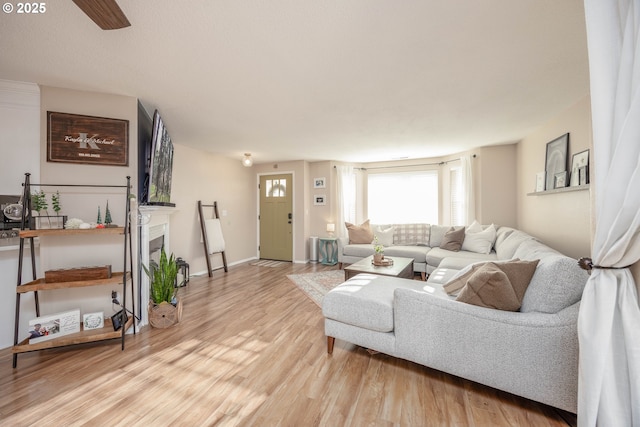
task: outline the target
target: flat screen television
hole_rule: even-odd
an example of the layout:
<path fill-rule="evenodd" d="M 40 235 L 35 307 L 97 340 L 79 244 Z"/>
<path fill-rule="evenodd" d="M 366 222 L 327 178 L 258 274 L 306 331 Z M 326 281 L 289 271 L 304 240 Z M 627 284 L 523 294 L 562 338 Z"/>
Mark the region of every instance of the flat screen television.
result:
<path fill-rule="evenodd" d="M 149 205 L 176 206 L 171 201 L 171 190 L 173 155 L 173 145 L 169 134 L 158 111 L 154 111 L 152 133 L 149 150 L 149 154 L 148 175 L 145 180 L 146 196 L 142 202 Z"/>

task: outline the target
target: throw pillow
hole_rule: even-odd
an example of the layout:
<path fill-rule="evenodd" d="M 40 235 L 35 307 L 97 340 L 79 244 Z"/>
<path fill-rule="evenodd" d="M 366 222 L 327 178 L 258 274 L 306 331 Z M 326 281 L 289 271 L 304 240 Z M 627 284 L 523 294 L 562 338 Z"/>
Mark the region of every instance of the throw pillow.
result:
<path fill-rule="evenodd" d="M 345 221 L 345 225 L 348 231 L 350 244 L 369 244 L 373 242 L 374 237 L 373 233 L 370 228 L 369 219 L 360 225 L 356 225 L 346 222 Z"/>
<path fill-rule="evenodd" d="M 384 247 L 388 247 L 393 245 L 394 233 L 394 227 L 392 226 L 383 229 L 383 226 L 376 226 L 373 232 L 375 238 L 377 238 L 378 243 L 384 246 Z"/>
<path fill-rule="evenodd" d="M 525 292 L 535 272 L 538 260 L 533 261 L 513 261 L 499 264 L 492 262 L 485 263 L 481 266 L 468 278 L 467 282 L 455 300 L 488 308 L 510 311 L 516 311 L 520 309 Z"/>
<path fill-rule="evenodd" d="M 450 295 L 455 294 L 466 285 L 467 281 L 475 272 L 479 268 L 483 266 L 486 262 L 481 262 L 479 263 L 471 264 L 466 268 L 462 270 L 457 274 L 452 277 L 450 281 L 443 285 L 443 289 Z"/>
<path fill-rule="evenodd" d="M 464 227 L 457 229 L 451 227 L 445 234 L 442 239 L 440 246 L 440 248 L 456 252 L 460 250 L 465 236 L 465 229 Z"/>
<path fill-rule="evenodd" d="M 492 224 L 483 230 L 481 225 L 476 222 L 473 223 L 477 225 L 474 229 L 473 225 L 467 228 L 465 233 L 464 240 L 462 244 L 462 250 L 484 254 L 489 254 L 493 248 L 496 238 L 497 231 L 494 224 Z"/>

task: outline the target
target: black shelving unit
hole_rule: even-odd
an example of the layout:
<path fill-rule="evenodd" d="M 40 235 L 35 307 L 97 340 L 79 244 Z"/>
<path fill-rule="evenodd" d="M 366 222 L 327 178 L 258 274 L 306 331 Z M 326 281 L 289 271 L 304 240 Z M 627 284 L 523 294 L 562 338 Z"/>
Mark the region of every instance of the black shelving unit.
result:
<path fill-rule="evenodd" d="M 68 289 L 111 284 L 122 286 L 122 306 L 127 310 L 126 285 L 130 283 L 132 299 L 130 312 L 135 313 L 134 285 L 132 275 L 133 265 L 130 215 L 130 197 L 131 193 L 130 176 L 126 176 L 126 185 L 35 184 L 30 182 L 30 174 L 26 172 L 23 193 L 23 208 L 21 226 L 19 234 L 19 251 L 16 296 L 15 322 L 13 354 L 13 368 L 17 367 L 17 356 L 21 353 L 106 340 L 121 338 L 121 349 L 125 349 L 125 333 L 133 325 L 135 334 L 135 316 L 131 315 L 125 323 L 118 331 L 114 331 L 113 325 L 110 319 L 105 319 L 103 328 L 84 330 L 82 326 L 79 332 L 44 341 L 29 344 L 29 338 L 19 341 L 20 329 L 20 298 L 23 293 L 34 292 L 36 316 L 40 317 L 40 304 L 37 292 L 58 289 Z M 123 227 L 112 227 L 97 229 L 33 229 L 31 191 L 33 187 L 51 187 L 118 188 L 123 189 L 125 194 L 125 219 Z M 114 273 L 108 279 L 86 280 L 63 282 L 47 282 L 42 278 L 37 278 L 35 254 L 35 238 L 49 236 L 86 236 L 93 240 L 102 236 L 118 234 L 123 235 L 123 271 Z M 32 274 L 32 281 L 23 283 L 22 273 L 25 242 L 28 238 L 29 242 Z"/>

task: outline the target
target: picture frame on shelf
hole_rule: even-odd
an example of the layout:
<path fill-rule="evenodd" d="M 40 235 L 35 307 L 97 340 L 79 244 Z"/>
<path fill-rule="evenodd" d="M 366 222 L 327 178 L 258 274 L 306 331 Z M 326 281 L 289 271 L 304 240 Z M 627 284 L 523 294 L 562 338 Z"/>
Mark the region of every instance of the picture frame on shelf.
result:
<path fill-rule="evenodd" d="M 104 327 L 104 312 L 96 312 L 94 313 L 87 313 L 83 314 L 83 330 L 99 329 Z"/>
<path fill-rule="evenodd" d="M 569 133 L 567 133 L 547 143 L 546 148 L 546 155 L 545 166 L 546 178 L 545 189 L 550 190 L 555 188 L 556 174 L 567 171 L 567 158 L 569 138 Z"/>
<path fill-rule="evenodd" d="M 72 310 L 70 311 L 44 316 L 38 317 L 29 321 L 29 343 L 31 344 L 56 338 L 73 333 L 80 332 L 80 310 Z"/>
<path fill-rule="evenodd" d="M 319 178 L 314 178 L 313 188 L 326 188 L 326 178 L 324 177 L 317 177 Z"/>
<path fill-rule="evenodd" d="M 564 172 L 560 172 L 555 174 L 554 177 L 554 189 L 562 188 L 566 188 L 567 173 L 565 170 Z"/>
<path fill-rule="evenodd" d="M 314 195 L 314 205 L 318 206 L 322 206 L 326 205 L 326 196 L 324 195 Z"/>
<path fill-rule="evenodd" d="M 584 185 L 589 184 L 589 166 L 588 165 L 584 166 L 583 166 L 578 169 L 578 185 Z"/>
<path fill-rule="evenodd" d="M 569 186 L 572 186 L 585 185 L 581 183 L 579 170 L 583 167 L 587 167 L 586 171 L 588 172 L 589 160 L 589 151 L 588 149 L 578 153 L 572 155 L 572 160 L 570 182 Z M 585 184 L 588 183 L 588 176 L 586 176 L 586 180 Z"/>
<path fill-rule="evenodd" d="M 545 173 L 543 170 L 542 172 L 538 172 L 536 175 L 536 181 L 535 192 L 541 192 L 545 190 Z"/>

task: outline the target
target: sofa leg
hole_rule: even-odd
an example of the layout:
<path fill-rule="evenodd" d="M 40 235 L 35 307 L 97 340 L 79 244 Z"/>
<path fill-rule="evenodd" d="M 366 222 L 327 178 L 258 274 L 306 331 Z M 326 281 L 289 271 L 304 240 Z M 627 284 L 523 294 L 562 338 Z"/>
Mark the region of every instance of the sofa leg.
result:
<path fill-rule="evenodd" d="M 422 281 L 425 281 L 426 279 L 426 272 L 421 272 L 421 277 Z"/>
<path fill-rule="evenodd" d="M 333 337 L 328 336 L 327 339 L 327 348 L 328 354 L 332 354 L 334 346 L 335 340 L 335 338 Z"/>
<path fill-rule="evenodd" d="M 343 269 L 343 264 L 344 263 L 340 262 L 338 264 L 338 269 L 341 270 Z"/>

